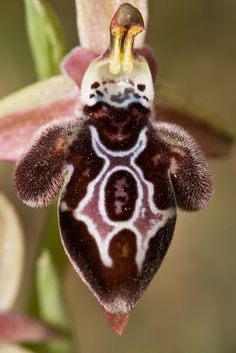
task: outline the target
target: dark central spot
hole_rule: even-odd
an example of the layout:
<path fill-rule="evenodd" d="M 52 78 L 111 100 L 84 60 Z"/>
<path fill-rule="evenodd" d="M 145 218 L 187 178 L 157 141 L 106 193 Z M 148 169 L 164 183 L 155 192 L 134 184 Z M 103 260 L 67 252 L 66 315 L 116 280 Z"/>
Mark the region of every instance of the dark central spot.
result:
<path fill-rule="evenodd" d="M 129 104 L 127 108 L 114 107 L 106 103 L 99 101 L 95 105 L 89 106 L 84 106 L 83 113 L 89 118 L 88 122 L 93 124 L 99 132 L 100 137 L 105 146 L 113 150 L 122 150 L 127 149 L 132 147 L 137 140 L 138 137 L 141 130 L 145 125 L 150 115 L 150 110 L 144 107 L 139 103 L 133 103 Z"/>
<path fill-rule="evenodd" d="M 113 173 L 109 178 L 105 187 L 105 205 L 108 217 L 114 221 L 125 221 L 131 218 L 135 208 L 135 204 L 138 196 L 137 186 L 134 177 L 128 171 L 124 170 L 120 170 Z"/>

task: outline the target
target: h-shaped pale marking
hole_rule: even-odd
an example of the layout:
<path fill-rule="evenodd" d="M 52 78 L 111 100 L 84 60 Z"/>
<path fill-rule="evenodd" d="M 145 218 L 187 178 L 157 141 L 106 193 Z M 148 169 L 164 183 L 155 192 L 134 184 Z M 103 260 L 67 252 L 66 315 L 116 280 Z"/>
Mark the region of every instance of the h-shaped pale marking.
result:
<path fill-rule="evenodd" d="M 142 130 L 136 143 L 131 149 L 123 151 L 114 151 L 109 149 L 104 146 L 100 139 L 97 131 L 94 126 L 90 126 L 92 146 L 97 156 L 104 160 L 104 164 L 100 172 L 95 179 L 88 184 L 86 195 L 79 203 L 73 214 L 76 219 L 85 223 L 91 236 L 94 238 L 97 244 L 102 262 L 106 266 L 111 267 L 113 262 L 109 254 L 109 245 L 113 237 L 119 232 L 124 229 L 130 230 L 135 234 L 137 247 L 136 262 L 138 269 L 141 270 L 148 246 L 149 240 L 165 225 L 167 220 L 175 215 L 175 210 L 172 208 L 162 211 L 157 208 L 153 200 L 154 190 L 153 184 L 146 180 L 141 169 L 136 165 L 135 160 L 147 146 L 146 127 Z M 138 194 L 133 213 L 129 220 L 123 221 L 112 221 L 108 216 L 105 207 L 105 189 L 107 182 L 112 174 L 118 171 L 126 171 L 130 173 L 136 181 Z"/>

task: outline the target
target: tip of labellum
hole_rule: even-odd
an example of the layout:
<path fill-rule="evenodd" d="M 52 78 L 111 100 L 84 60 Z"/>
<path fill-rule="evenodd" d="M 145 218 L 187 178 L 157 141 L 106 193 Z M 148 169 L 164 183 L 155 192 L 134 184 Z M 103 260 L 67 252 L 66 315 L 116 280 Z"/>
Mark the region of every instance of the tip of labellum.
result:
<path fill-rule="evenodd" d="M 104 315 L 109 325 L 115 334 L 120 335 L 122 335 L 124 329 L 127 323 L 129 318 L 129 314 L 127 313 L 112 313 L 103 308 Z"/>

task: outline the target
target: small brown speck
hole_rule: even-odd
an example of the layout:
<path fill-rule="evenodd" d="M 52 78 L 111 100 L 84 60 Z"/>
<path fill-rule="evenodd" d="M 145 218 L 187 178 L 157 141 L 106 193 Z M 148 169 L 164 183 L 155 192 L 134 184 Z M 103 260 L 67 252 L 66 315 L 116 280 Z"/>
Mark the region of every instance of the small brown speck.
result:
<path fill-rule="evenodd" d="M 138 84 L 137 86 L 138 90 L 142 91 L 142 93 L 145 89 L 147 87 L 143 84 Z"/>
<path fill-rule="evenodd" d="M 129 81 L 128 81 L 130 85 L 134 86 L 134 84 L 133 80 L 129 79 Z"/>
<path fill-rule="evenodd" d="M 96 90 L 97 95 L 99 95 L 101 97 L 105 96 L 104 95 L 100 90 Z"/>
<path fill-rule="evenodd" d="M 91 86 L 92 89 L 96 89 L 100 86 L 99 82 L 94 82 Z"/>

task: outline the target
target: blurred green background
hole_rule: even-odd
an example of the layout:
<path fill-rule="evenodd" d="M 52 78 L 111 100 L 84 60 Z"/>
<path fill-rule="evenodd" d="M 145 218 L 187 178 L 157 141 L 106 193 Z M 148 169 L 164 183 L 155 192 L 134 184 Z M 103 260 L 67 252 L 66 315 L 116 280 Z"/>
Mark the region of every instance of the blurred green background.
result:
<path fill-rule="evenodd" d="M 144 353 L 148 352 L 175 353 L 231 353 L 236 352 L 236 224 L 236 162 L 235 148 L 232 155 L 226 159 L 210 161 L 215 190 L 214 198 L 206 210 L 194 214 L 179 213 L 175 235 L 169 251 L 159 272 L 131 315 L 130 321 L 122 337 L 116 337 L 108 327 L 96 301 L 74 272 L 69 268 L 66 280 L 67 295 L 71 300 L 71 311 L 76 323 L 77 335 L 81 353 L 119 353 L 127 352 Z M 147 36 L 147 42 L 155 49 L 160 69 L 160 77 L 175 84 L 194 96 L 204 100 L 207 106 L 221 116 L 227 126 L 236 133 L 235 65 L 236 61 L 236 0 L 149 0 L 150 12 Z M 1 97 L 36 80 L 24 25 L 23 0 L 1 0 L 0 7 L 0 93 Z M 15 195 L 12 183 L 12 165 L 5 163 L 0 166 L 0 187 L 16 206 L 23 222 L 27 240 L 27 267 L 29 271 L 45 214 L 43 210 L 30 210 L 19 202 Z M 50 0 L 64 25 L 69 49 L 78 43 L 76 31 L 74 1 Z"/>

